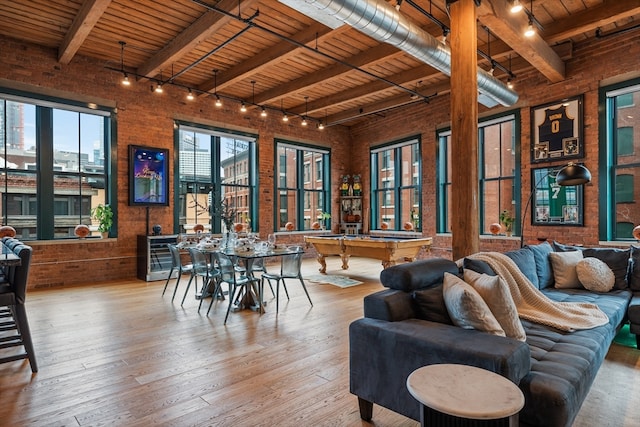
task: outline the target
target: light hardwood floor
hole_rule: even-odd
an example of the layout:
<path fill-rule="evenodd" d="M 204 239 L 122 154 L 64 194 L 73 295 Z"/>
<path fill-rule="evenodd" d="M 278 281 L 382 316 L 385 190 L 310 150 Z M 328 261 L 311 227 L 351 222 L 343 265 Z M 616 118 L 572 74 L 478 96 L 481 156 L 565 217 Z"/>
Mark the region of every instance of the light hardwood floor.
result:
<path fill-rule="evenodd" d="M 281 294 L 280 314 L 275 314 L 275 302 L 267 290 L 267 312 L 261 316 L 249 310 L 231 313 L 226 326 L 222 324 L 227 301 L 217 303 L 209 317 L 197 312 L 197 302 L 191 293 L 183 308 L 179 302 L 186 285 L 184 278 L 175 301 L 171 302 L 172 281 L 165 297 L 160 296 L 164 282 L 133 281 L 29 292 L 27 305 L 40 371 L 32 375 L 27 361 L 0 364 L 0 425 L 93 426 L 105 425 L 144 426 L 156 425 L 181 426 L 418 426 L 416 422 L 374 405 L 373 425 L 360 420 L 356 398 L 348 392 L 348 323 L 362 316 L 362 299 L 365 295 L 383 289 L 378 280 L 382 266 L 376 261 L 353 257 L 348 271 L 341 271 L 338 258 L 329 258 L 327 274 L 344 274 L 364 282 L 359 286 L 343 289 L 331 285 L 306 282 L 315 306 L 310 306 L 300 286 L 292 280 L 289 286 L 290 302 Z M 304 276 L 317 273 L 318 262 L 309 258 L 303 264 Z"/>

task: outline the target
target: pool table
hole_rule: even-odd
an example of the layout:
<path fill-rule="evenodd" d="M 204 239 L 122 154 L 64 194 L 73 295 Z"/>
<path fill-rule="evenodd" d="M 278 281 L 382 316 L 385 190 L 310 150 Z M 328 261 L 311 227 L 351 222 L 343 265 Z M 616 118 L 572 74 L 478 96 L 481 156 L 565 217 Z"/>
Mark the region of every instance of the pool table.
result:
<path fill-rule="evenodd" d="M 326 262 L 325 257 L 333 255 L 340 256 L 342 260 L 342 269 L 348 269 L 348 263 L 350 256 L 358 256 L 382 260 L 383 269 L 403 261 L 413 261 L 422 248 L 430 248 L 432 241 L 432 237 L 420 238 L 377 237 L 358 235 L 351 236 L 347 235 L 333 235 L 329 236 L 304 236 L 305 242 L 313 246 L 317 253 L 317 259 L 321 266 L 319 272 L 326 273 Z"/>

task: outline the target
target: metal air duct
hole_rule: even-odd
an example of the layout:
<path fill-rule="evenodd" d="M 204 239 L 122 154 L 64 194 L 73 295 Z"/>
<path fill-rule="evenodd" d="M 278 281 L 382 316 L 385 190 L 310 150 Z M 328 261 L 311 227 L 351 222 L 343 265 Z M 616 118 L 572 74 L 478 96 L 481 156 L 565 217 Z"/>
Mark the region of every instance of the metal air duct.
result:
<path fill-rule="evenodd" d="M 309 7 L 295 8 L 317 21 L 326 22 L 328 17 L 334 18 L 353 27 L 378 41 L 391 44 L 449 76 L 451 72 L 451 53 L 449 47 L 439 41 L 413 21 L 399 13 L 394 7 L 382 0 L 303 0 L 307 5 L 315 6 L 315 9 Z M 477 76 L 479 96 L 479 102 L 488 107 L 493 107 L 499 103 L 505 106 L 510 106 L 516 103 L 518 99 L 518 94 L 511 90 L 501 81 L 478 66 Z M 285 4 L 300 3 L 300 0 L 280 0 Z"/>

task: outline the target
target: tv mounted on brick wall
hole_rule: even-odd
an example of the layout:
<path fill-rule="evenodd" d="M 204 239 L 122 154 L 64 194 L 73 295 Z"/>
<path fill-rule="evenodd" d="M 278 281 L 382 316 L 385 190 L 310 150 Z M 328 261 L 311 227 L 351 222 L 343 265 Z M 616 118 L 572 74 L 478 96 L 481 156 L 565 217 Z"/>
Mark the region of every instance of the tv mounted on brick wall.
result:
<path fill-rule="evenodd" d="M 169 151 L 165 149 L 141 146 L 129 145 L 129 204 L 133 206 L 167 206 L 169 203 L 168 188 L 169 176 Z"/>

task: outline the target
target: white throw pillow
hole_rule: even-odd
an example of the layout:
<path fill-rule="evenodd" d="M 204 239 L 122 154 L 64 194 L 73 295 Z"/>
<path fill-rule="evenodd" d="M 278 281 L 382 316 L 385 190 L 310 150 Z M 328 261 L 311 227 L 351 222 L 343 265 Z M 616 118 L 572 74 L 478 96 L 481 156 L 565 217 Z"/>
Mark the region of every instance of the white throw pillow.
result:
<path fill-rule="evenodd" d="M 481 274 L 469 269 L 464 269 L 464 281 L 472 286 L 481 296 L 504 331 L 507 337 L 513 338 L 522 341 L 526 341 L 526 334 L 518 315 L 516 306 L 513 299 L 508 286 L 505 281 L 498 276 L 492 276 L 485 274 Z"/>
<path fill-rule="evenodd" d="M 576 267 L 579 261 L 583 260 L 583 255 L 582 251 L 572 251 L 568 252 L 553 252 L 549 253 L 549 256 L 553 270 L 555 282 L 555 287 L 560 289 L 581 288 L 581 285 L 577 275 Z"/>
<path fill-rule="evenodd" d="M 588 257 L 578 262 L 576 267 L 577 275 L 580 282 L 586 289 L 596 292 L 608 292 L 614 287 L 615 281 L 615 276 L 612 270 L 606 263 L 599 259 L 594 257 Z"/>
<path fill-rule="evenodd" d="M 443 284 L 443 296 L 447 310 L 454 324 L 465 329 L 474 329 L 496 335 L 505 336 L 504 331 L 487 305 L 482 298 L 474 288 L 453 274 L 445 273 Z"/>

